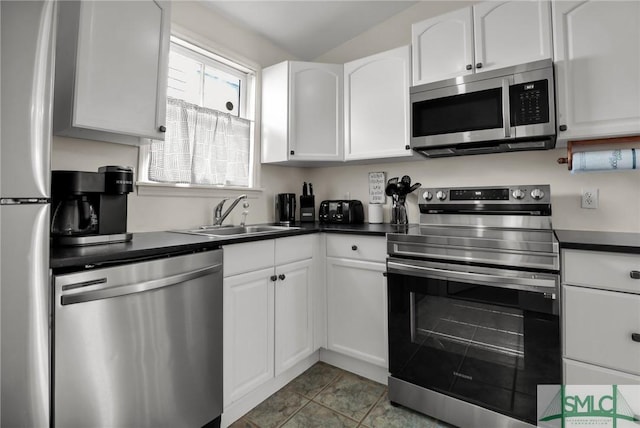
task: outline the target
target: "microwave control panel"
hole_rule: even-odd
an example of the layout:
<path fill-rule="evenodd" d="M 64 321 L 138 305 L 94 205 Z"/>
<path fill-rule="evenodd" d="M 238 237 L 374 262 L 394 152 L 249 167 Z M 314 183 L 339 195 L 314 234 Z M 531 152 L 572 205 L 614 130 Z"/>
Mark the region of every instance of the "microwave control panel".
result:
<path fill-rule="evenodd" d="M 538 81 L 528 82 L 512 85 L 509 88 L 510 111 L 511 119 L 511 126 L 518 126 L 545 123 L 549 121 L 549 95 L 548 80 L 544 79 Z"/>

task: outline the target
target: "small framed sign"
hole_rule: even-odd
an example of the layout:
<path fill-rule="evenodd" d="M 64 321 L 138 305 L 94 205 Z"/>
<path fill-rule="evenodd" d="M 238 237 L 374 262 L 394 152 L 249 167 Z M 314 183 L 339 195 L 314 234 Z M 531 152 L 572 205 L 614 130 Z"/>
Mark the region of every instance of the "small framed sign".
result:
<path fill-rule="evenodd" d="M 385 185 L 385 172 L 369 172 L 369 204 L 383 204 L 386 202 Z"/>

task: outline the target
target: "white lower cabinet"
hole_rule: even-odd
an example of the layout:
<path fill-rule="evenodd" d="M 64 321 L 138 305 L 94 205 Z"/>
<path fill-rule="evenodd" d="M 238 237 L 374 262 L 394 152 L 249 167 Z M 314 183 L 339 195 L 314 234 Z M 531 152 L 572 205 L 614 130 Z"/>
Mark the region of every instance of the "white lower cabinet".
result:
<path fill-rule="evenodd" d="M 313 344 L 312 254 L 314 234 L 224 246 L 224 293 L 223 326 L 224 403 L 225 407 L 242 397 L 310 355 L 315 351 Z"/>
<path fill-rule="evenodd" d="M 387 294 L 385 273 L 385 238 L 347 235 L 327 235 L 327 349 L 382 367 L 388 368 L 387 307 Z"/>
<path fill-rule="evenodd" d="M 582 385 L 597 384 L 631 384 L 640 385 L 640 344 L 638 340 L 640 333 L 640 280 L 634 278 L 633 272 L 640 270 L 640 255 L 622 253 L 589 251 L 565 249 L 562 253 L 563 309 L 563 360 L 565 383 Z"/>

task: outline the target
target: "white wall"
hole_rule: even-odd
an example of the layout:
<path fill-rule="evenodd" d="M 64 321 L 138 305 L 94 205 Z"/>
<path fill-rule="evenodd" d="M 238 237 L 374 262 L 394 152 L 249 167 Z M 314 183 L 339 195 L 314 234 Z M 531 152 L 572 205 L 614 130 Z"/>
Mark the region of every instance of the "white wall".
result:
<path fill-rule="evenodd" d="M 199 2 L 185 1 L 174 1 L 172 5 L 172 25 L 177 26 L 189 37 L 219 50 L 222 54 L 229 53 L 256 63 L 262 67 L 293 58 L 286 52 L 262 38 L 225 20 Z M 211 223 L 214 207 L 222 197 L 170 197 L 140 196 L 135 192 L 128 195 L 128 232 L 139 232 L 187 228 Z M 120 165 L 138 167 L 138 147 L 68 138 L 54 137 L 52 156 L 52 169 L 95 171 L 100 165 Z M 300 193 L 307 171 L 297 168 L 289 168 L 268 165 L 259 167 L 260 185 L 264 190 L 260 195 L 249 200 L 250 206 L 247 222 L 254 223 L 270 222 L 274 220 L 274 194 L 284 192 Z M 225 223 L 240 223 L 242 207 L 237 207 Z M 259 120 L 256 125 L 256 136 L 259 142 Z M 255 150 L 259 157 L 260 150 L 259 145 Z"/>
<path fill-rule="evenodd" d="M 527 184 L 550 184 L 552 195 L 553 224 L 556 229 L 598 230 L 640 232 L 640 172 L 636 171 L 572 174 L 567 171 L 566 165 L 557 165 L 556 160 L 560 157 L 566 157 L 566 149 L 557 149 L 551 151 L 516 153 L 422 160 L 411 162 L 357 166 L 347 166 L 313 169 L 312 177 L 318 200 L 344 198 L 348 192 L 352 198 L 368 203 L 368 172 L 385 171 L 389 177 L 408 175 L 425 186 L 459 186 Z M 320 62 L 344 62 L 411 43 L 411 24 L 445 12 L 467 6 L 476 2 L 461 2 L 423 1 L 318 58 Z M 594 210 L 580 209 L 580 195 L 582 188 L 599 188 L 600 207 Z M 419 222 L 417 195 L 413 194 L 408 200 L 410 222 Z M 385 222 L 390 220 L 390 200 L 385 207 Z M 614 147 L 630 148 L 635 145 L 622 145 Z"/>
<path fill-rule="evenodd" d="M 417 161 L 314 169 L 311 177 L 319 199 L 345 198 L 347 191 L 352 199 L 361 199 L 365 206 L 368 202 L 368 172 L 386 172 L 388 178 L 409 175 L 413 182 L 420 182 L 424 187 L 525 185 L 538 184 L 551 184 L 553 219 L 554 229 L 598 230 L 640 232 L 640 173 L 636 171 L 570 174 L 566 165 L 560 165 L 556 162 L 559 157 L 566 157 L 566 149 L 557 149 L 548 151 L 496 154 L 421 160 Z M 598 187 L 600 208 L 594 210 L 580 209 L 580 189 Z M 416 191 L 407 198 L 409 221 L 416 224 L 419 220 Z M 390 197 L 384 209 L 385 223 L 390 220 Z"/>

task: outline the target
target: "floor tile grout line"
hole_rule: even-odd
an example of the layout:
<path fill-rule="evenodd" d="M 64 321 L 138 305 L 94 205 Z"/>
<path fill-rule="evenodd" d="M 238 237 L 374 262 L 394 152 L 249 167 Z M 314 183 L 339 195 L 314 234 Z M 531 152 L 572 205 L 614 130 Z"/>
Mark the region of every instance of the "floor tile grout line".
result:
<path fill-rule="evenodd" d="M 375 409 L 378 404 L 380 404 L 383 398 L 387 392 L 387 386 L 385 386 L 381 394 L 374 403 L 365 414 L 361 420 L 359 422 L 360 425 L 362 425 L 364 421 L 371 412 Z"/>
<path fill-rule="evenodd" d="M 319 402 L 312 400 L 310 401 L 317 405 L 318 405 L 330 411 L 346 418 L 359 425 L 359 421 L 352 417 L 347 415 L 320 402 Z"/>
<path fill-rule="evenodd" d="M 307 399 L 308 401 L 285 420 L 280 424 L 276 426 L 278 427 L 278 428 L 283 426 L 289 421 L 297 414 L 303 409 L 309 405 L 312 401 L 312 400 Z M 294 392 L 296 394 L 301 396 L 306 399 L 307 398 L 303 396 Z"/>

